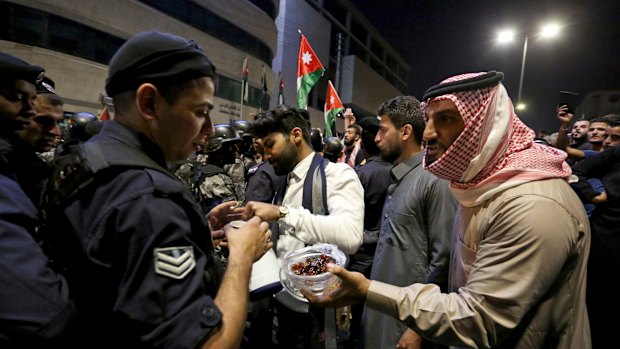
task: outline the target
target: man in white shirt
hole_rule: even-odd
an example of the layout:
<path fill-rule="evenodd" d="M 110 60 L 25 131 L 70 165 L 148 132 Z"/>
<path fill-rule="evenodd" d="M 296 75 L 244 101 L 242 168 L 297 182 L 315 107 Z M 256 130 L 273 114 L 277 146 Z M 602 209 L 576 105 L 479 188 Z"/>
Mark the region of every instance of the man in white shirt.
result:
<path fill-rule="evenodd" d="M 354 170 L 346 164 L 330 162 L 315 153 L 311 147 L 309 124 L 296 109 L 282 106 L 266 113 L 253 123 L 253 136 L 262 138 L 265 152 L 271 155 L 270 161 L 277 175 L 287 175 L 286 187 L 279 190 L 273 204 L 252 201 L 246 204 L 247 217 L 258 216 L 263 220 L 278 223 L 274 230 L 277 235 L 272 238 L 275 244 L 277 254 L 280 259 L 287 253 L 319 242 L 335 244 L 346 254 L 354 254 L 361 245 L 363 238 L 364 200 L 363 188 Z M 319 348 L 324 346 L 323 324 L 316 324 L 322 321 L 321 314 L 316 314 L 311 307 L 309 314 L 287 313 L 287 309 L 277 308 L 279 320 L 279 346 L 285 348 Z M 309 331 L 313 333 L 296 334 L 294 330 Z"/>

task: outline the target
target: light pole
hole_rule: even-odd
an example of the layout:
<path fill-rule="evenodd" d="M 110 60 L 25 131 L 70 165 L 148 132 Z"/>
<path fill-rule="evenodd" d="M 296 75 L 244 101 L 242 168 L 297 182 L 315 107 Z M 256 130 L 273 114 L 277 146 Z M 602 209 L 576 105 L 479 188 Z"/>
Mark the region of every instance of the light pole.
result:
<path fill-rule="evenodd" d="M 525 105 L 521 100 L 524 76 L 528 44 L 529 36 L 525 34 L 523 49 L 522 59 L 518 91 L 516 109 L 521 110 L 525 109 Z M 556 24 L 550 24 L 543 26 L 540 32 L 537 36 L 544 38 L 550 38 L 556 36 L 559 32 L 559 26 Z M 498 40 L 500 43 L 504 43 L 513 41 L 515 34 L 514 30 L 505 30 L 498 33 Z"/>
<path fill-rule="evenodd" d="M 522 88 L 524 76 L 525 66 L 527 51 L 528 40 L 528 36 L 525 36 L 524 44 L 523 48 L 523 52 L 521 68 L 519 84 L 518 92 L 517 105 L 517 110 L 521 110 L 525 108 L 525 105 L 521 103 Z"/>

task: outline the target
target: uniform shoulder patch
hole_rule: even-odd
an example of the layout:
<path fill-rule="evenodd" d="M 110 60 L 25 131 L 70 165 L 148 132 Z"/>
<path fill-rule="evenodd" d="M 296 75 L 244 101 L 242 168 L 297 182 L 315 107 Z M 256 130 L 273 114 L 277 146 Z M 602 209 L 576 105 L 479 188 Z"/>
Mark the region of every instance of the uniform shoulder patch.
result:
<path fill-rule="evenodd" d="M 195 258 L 192 246 L 179 246 L 177 247 L 155 248 L 153 253 L 154 259 L 155 272 L 160 275 L 175 279 L 183 279 L 187 274 L 193 270 L 196 264 Z"/>
<path fill-rule="evenodd" d="M 249 175 L 253 175 L 259 168 L 262 164 L 263 163 L 258 163 L 260 164 L 257 164 L 253 166 L 249 169 L 248 168 L 247 174 Z"/>

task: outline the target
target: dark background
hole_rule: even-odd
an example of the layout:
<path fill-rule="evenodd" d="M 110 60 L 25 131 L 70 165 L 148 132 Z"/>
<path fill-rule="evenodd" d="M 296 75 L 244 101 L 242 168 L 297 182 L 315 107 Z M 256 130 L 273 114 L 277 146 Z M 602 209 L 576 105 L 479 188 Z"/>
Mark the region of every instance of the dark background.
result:
<path fill-rule="evenodd" d="M 351 0 L 357 7 L 409 64 L 411 69 L 408 93 L 420 98 L 426 89 L 449 76 L 466 72 L 497 70 L 505 73 L 504 83 L 512 100 L 516 105 L 525 34 L 529 38 L 521 100 L 527 104 L 527 110 L 516 112 L 524 122 L 537 131 L 544 129 L 554 133 L 559 126 L 555 116 L 555 108 L 559 98 L 559 91 L 566 90 L 579 93 L 578 102 L 588 93 L 594 90 L 620 89 L 620 1 L 612 0 L 578 1 L 574 0 L 554 1 L 500 1 L 482 0 L 466 1 L 445 0 L 423 1 L 389 0 Z M 559 36 L 550 40 L 536 39 L 535 34 L 543 23 L 554 19 L 562 28 Z M 497 32 L 506 26 L 522 31 L 513 43 L 499 46 L 496 41 Z"/>

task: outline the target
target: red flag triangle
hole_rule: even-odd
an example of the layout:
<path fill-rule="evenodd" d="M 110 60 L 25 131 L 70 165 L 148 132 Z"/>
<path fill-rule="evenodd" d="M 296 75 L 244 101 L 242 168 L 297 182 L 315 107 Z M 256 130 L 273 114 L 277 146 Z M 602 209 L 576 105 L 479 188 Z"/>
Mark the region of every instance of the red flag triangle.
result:
<path fill-rule="evenodd" d="M 298 78 L 302 76 L 316 71 L 324 68 L 319 59 L 309 44 L 305 36 L 302 33 L 298 59 Z"/>
<path fill-rule="evenodd" d="M 99 120 L 104 121 L 110 120 L 111 118 L 109 114 L 109 111 L 107 106 L 105 106 L 101 113 L 99 117 Z"/>

